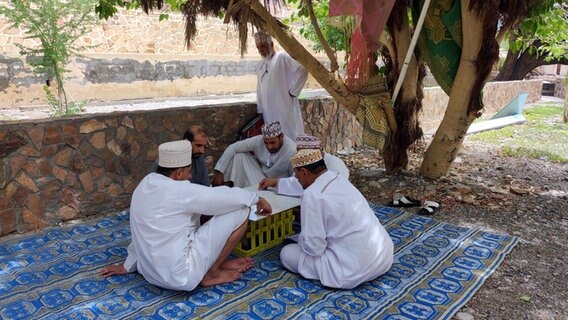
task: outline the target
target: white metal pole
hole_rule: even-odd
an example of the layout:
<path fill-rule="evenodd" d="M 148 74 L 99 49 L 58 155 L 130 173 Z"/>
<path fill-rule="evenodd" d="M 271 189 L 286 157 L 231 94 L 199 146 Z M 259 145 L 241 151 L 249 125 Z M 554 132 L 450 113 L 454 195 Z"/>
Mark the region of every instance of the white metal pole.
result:
<path fill-rule="evenodd" d="M 411 58 L 423 25 L 428 8 L 431 1 L 429 0 L 425 0 L 425 2 L 422 9 L 417 23 L 416 28 L 414 33 L 401 70 L 400 75 L 398 79 L 391 99 L 393 108 L 406 74 L 410 60 Z"/>

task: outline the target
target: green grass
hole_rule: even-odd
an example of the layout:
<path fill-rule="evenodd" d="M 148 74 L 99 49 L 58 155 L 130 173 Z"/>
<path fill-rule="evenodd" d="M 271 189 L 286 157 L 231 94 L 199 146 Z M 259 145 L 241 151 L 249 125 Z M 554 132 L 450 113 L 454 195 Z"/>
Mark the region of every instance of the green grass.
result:
<path fill-rule="evenodd" d="M 503 128 L 479 133 L 467 138 L 491 144 L 500 146 L 503 153 L 508 156 L 523 158 L 533 158 L 537 159 L 545 157 L 552 162 L 568 163 L 568 124 L 563 123 L 562 118 L 563 109 L 561 106 L 547 105 L 539 105 L 534 107 L 525 109 L 523 113 L 527 121 L 521 125 L 510 126 Z"/>

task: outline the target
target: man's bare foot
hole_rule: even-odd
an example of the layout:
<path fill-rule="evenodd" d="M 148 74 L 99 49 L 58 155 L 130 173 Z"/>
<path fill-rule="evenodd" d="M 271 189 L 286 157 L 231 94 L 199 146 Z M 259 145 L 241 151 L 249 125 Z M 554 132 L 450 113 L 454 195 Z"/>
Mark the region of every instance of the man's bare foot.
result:
<path fill-rule="evenodd" d="M 201 286 L 211 286 L 219 284 L 227 283 L 235 281 L 241 277 L 242 273 L 237 270 L 229 270 L 221 269 L 216 272 L 209 271 L 201 281 Z"/>
<path fill-rule="evenodd" d="M 226 260 L 221 266 L 221 269 L 230 270 L 237 270 L 241 272 L 243 272 L 249 269 L 253 266 L 253 259 L 249 257 L 243 257 L 239 258 L 230 260 Z"/>

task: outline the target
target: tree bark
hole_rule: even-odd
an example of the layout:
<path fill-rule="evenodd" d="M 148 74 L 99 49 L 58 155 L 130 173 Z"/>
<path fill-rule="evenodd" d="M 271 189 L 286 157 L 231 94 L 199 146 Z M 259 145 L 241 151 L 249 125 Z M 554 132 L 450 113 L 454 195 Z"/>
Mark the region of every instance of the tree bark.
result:
<path fill-rule="evenodd" d="M 527 74 L 536 68 L 544 65 L 559 64 L 568 64 L 568 59 L 565 58 L 559 59 L 546 60 L 547 56 L 546 54 L 537 55 L 538 50 L 536 49 L 542 44 L 537 40 L 532 47 L 532 50 L 526 49 L 519 53 L 514 53 L 509 49 L 503 68 L 494 81 L 511 81 L 524 79 Z M 510 41 L 514 41 L 513 36 Z"/>
<path fill-rule="evenodd" d="M 515 67 L 516 62 L 518 58 L 518 53 L 514 53 L 509 49 L 505 60 L 501 70 L 494 80 L 495 81 L 507 81 L 511 76 Z M 511 42 L 515 41 L 516 37 L 513 33 L 509 38 L 509 42 Z"/>
<path fill-rule="evenodd" d="M 568 123 L 568 95 L 566 96 L 565 97 L 564 106 L 564 110 L 563 119 L 564 123 Z"/>
<path fill-rule="evenodd" d="M 563 117 L 564 123 L 568 123 L 568 78 L 564 78 L 564 81 L 562 81 L 562 91 L 564 95 L 564 115 Z"/>
<path fill-rule="evenodd" d="M 339 68 L 336 55 L 327 42 L 320 28 L 313 8 L 313 4 L 311 0 L 305 0 L 305 4 L 308 10 L 311 23 L 318 38 L 326 54 L 330 60 L 330 71 L 333 72 L 337 71 Z"/>
<path fill-rule="evenodd" d="M 394 113 L 398 129 L 391 138 L 387 140 L 383 156 L 386 172 L 392 174 L 399 172 L 408 167 L 408 148 L 417 140 L 422 137 L 422 132 L 419 127 L 418 118 L 418 114 L 422 105 L 421 97 L 418 99 L 418 90 L 422 90 L 419 84 L 419 67 L 415 54 L 411 59 L 398 97 L 394 105 Z M 393 19 L 397 19 L 396 23 L 389 23 L 388 26 L 391 33 L 392 45 L 391 60 L 392 58 L 392 67 L 395 71 L 395 83 L 400 74 L 411 40 L 411 31 L 406 10 L 393 10 L 394 14 L 399 14 Z M 394 5 L 405 5 L 402 2 Z"/>
<path fill-rule="evenodd" d="M 473 92 L 478 76 L 476 61 L 480 52 L 483 41 L 484 29 L 483 20 L 478 18 L 477 14 L 469 10 L 470 0 L 462 0 L 462 18 L 463 44 L 459 67 L 451 90 L 448 105 L 444 117 L 430 145 L 426 151 L 420 170 L 420 174 L 428 178 L 437 179 L 447 173 L 461 146 L 467 130 L 472 122 L 476 117 L 476 113 L 467 111 L 472 99 L 480 92 Z"/>
<path fill-rule="evenodd" d="M 333 73 L 329 71 L 296 40 L 290 31 L 282 28 L 278 22 L 266 9 L 258 0 L 247 0 L 248 4 L 252 10 L 260 16 L 264 21 L 264 26 L 265 31 L 275 38 L 288 54 L 303 66 L 326 91 L 340 104 L 354 115 L 359 105 L 359 96 L 349 91 L 346 85 Z"/>

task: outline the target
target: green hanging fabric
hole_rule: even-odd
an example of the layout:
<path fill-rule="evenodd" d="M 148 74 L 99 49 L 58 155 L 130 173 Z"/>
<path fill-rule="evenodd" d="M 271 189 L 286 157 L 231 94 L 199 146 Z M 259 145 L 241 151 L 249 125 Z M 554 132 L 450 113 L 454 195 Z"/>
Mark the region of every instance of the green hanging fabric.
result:
<path fill-rule="evenodd" d="M 461 4 L 459 0 L 432 0 L 426 16 L 425 22 L 418 41 L 421 57 L 427 64 L 433 76 L 447 95 L 449 95 L 458 69 L 461 55 L 462 37 Z M 413 21 L 417 22 L 424 2 L 423 0 L 417 0 L 412 2 L 412 11 Z"/>

